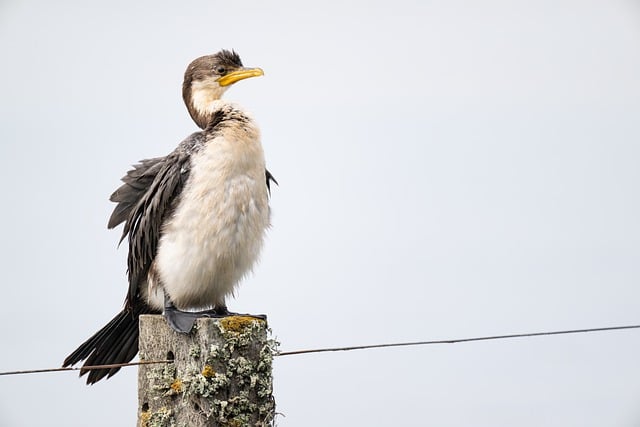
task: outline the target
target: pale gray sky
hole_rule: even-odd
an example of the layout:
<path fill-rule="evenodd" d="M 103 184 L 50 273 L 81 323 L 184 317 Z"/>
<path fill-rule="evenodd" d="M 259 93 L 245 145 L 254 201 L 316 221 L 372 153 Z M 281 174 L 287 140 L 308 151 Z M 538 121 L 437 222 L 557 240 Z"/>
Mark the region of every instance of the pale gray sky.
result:
<path fill-rule="evenodd" d="M 115 250 L 120 231 L 105 230 L 112 206 L 107 200 L 125 171 L 139 159 L 166 154 L 195 128 L 180 99 L 181 74 L 193 58 L 225 48 L 237 49 L 246 65 L 263 67 L 266 76 L 237 84 L 225 96 L 251 109 L 261 126 L 268 165 L 281 184 L 272 192 L 273 223 L 260 264 L 228 306 L 235 311 L 266 313 L 283 350 L 639 323 L 640 319 L 640 4 L 636 1 L 504 1 L 282 2 L 106 2 L 5 0 L 0 5 L 0 142 L 3 240 L 0 371 L 58 366 L 66 355 L 119 311 L 126 291 L 125 247 Z M 585 335 L 288 357 L 275 361 L 275 391 L 281 426 L 640 426 L 640 333 L 631 331 Z M 89 388 L 72 373 L 0 377 L 0 426 L 124 426 L 136 423 L 136 368 Z"/>

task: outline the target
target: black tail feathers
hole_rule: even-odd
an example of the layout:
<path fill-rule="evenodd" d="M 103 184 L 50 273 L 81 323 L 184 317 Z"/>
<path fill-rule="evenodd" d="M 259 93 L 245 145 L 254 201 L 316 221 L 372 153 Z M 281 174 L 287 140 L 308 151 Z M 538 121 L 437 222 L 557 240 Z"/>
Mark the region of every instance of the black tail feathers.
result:
<path fill-rule="evenodd" d="M 132 360 L 138 352 L 139 322 L 140 315 L 156 313 L 147 305 L 139 301 L 133 307 L 124 309 L 114 317 L 111 321 L 82 344 L 64 360 L 63 367 L 71 366 L 85 359 L 84 366 L 90 366 L 126 363 Z M 87 384 L 94 384 L 105 377 L 109 378 L 118 372 L 120 368 L 106 368 L 102 369 L 81 369 L 80 376 L 88 373 Z"/>

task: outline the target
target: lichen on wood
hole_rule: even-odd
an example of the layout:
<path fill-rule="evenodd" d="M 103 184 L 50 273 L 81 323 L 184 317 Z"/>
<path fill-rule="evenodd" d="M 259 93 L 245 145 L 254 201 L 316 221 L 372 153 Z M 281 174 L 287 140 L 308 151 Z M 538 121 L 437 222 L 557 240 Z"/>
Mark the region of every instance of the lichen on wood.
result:
<path fill-rule="evenodd" d="M 140 320 L 140 360 L 158 360 L 173 359 L 174 363 L 162 365 L 141 365 L 139 372 L 139 398 L 138 427 L 235 426 L 273 426 L 275 411 L 275 403 L 272 392 L 272 362 L 278 343 L 268 337 L 267 321 L 247 316 L 236 316 L 219 319 L 204 318 L 197 320 L 195 329 L 188 335 L 176 333 L 167 326 L 161 315 L 143 315 Z"/>

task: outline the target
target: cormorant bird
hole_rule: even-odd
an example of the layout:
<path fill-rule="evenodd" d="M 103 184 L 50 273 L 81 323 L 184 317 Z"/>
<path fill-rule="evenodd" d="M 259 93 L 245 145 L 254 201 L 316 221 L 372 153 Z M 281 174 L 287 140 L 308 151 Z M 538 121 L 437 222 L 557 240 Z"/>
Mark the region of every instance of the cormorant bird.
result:
<path fill-rule="evenodd" d="M 201 57 L 191 62 L 184 75 L 183 98 L 191 117 L 202 130 L 187 137 L 168 156 L 142 160 L 121 179 L 125 183 L 111 195 L 110 200 L 117 204 L 107 224 L 110 229 L 124 222 L 121 241 L 128 236 L 128 275 L 129 287 L 123 310 L 64 360 L 63 366 L 69 366 L 86 359 L 84 366 L 127 363 L 138 353 L 139 319 L 140 314 L 163 313 L 170 326 L 178 332 L 188 333 L 198 316 L 221 317 L 228 315 L 225 299 L 256 262 L 270 221 L 268 198 L 270 182 L 275 180 L 266 168 L 259 130 L 252 116 L 236 104 L 219 99 L 229 86 L 240 80 L 263 75 L 261 68 L 244 68 L 238 53 L 223 50 L 215 54 Z M 81 370 L 80 375 L 88 373 L 87 384 L 92 384 L 117 372 L 119 368 Z"/>

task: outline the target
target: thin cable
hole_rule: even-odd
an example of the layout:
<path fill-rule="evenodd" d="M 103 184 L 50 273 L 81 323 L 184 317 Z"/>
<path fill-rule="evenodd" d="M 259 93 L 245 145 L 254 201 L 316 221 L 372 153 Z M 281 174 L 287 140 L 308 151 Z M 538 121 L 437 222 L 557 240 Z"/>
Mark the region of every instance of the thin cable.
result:
<path fill-rule="evenodd" d="M 277 353 L 276 356 L 285 356 L 314 353 L 346 351 L 380 348 L 411 346 L 443 344 L 451 344 L 469 342 L 496 340 L 530 337 L 558 335 L 625 330 L 634 329 L 640 329 L 640 325 L 629 325 L 625 326 L 619 326 L 595 328 L 567 330 L 526 333 L 499 335 L 467 338 L 397 343 L 378 344 L 357 346 L 325 348 L 290 351 Z M 150 364 L 160 364 L 173 363 L 173 360 L 159 360 L 157 361 L 144 361 L 116 364 L 44 369 L 0 372 L 0 376 L 16 375 L 36 373 L 88 370 L 95 369 L 108 369 Z"/>
<path fill-rule="evenodd" d="M 345 351 L 393 347 L 414 346 L 440 344 L 452 344 L 466 342 L 484 341 L 517 338 L 542 336 L 585 333 L 631 329 L 639 329 L 640 325 L 630 325 L 628 326 L 620 326 L 596 328 L 554 331 L 528 333 L 488 336 L 467 338 L 440 340 L 412 342 L 398 343 L 378 344 L 357 346 L 302 350 L 282 352 L 278 352 L 277 356 L 283 356 L 327 352 Z"/>
<path fill-rule="evenodd" d="M 89 370 L 94 369 L 108 369 L 150 364 L 170 363 L 174 362 L 171 360 L 164 360 L 160 361 L 144 361 L 125 363 L 116 364 L 98 365 L 78 367 L 72 367 L 54 368 L 30 370 L 14 371 L 0 372 L 0 376 L 39 373 L 53 372 L 68 371 Z"/>

